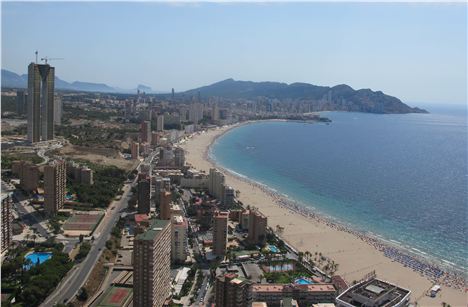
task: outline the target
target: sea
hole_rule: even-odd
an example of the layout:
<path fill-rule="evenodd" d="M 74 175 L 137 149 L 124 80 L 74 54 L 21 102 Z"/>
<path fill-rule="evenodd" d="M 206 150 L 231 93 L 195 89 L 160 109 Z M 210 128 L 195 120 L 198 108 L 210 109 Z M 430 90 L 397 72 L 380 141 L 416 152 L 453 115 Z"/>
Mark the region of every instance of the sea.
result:
<path fill-rule="evenodd" d="M 233 129 L 218 138 L 210 148 L 209 155 L 218 164 L 227 170 L 261 184 L 321 214 L 358 231 L 371 234 L 433 261 L 465 271 L 468 257 L 468 240 L 467 229 L 468 215 L 467 110 L 463 106 L 453 107 L 425 106 L 431 114 L 393 114 L 389 115 L 341 112 L 322 112 L 321 116 L 331 118 L 330 124 L 287 121 L 260 121 Z"/>

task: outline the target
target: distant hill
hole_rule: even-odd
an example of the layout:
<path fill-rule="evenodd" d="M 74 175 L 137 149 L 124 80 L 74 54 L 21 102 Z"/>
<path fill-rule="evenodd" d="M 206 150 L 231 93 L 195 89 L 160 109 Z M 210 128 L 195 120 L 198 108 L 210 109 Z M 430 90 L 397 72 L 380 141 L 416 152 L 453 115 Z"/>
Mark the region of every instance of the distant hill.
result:
<path fill-rule="evenodd" d="M 197 95 L 199 91 L 202 96 L 214 96 L 235 99 L 256 99 L 264 97 L 281 101 L 303 102 L 312 103 L 314 110 L 320 110 L 349 111 L 373 113 L 427 113 L 427 111 L 422 109 L 410 107 L 397 98 L 392 96 L 387 95 L 380 91 L 373 91 L 369 89 L 365 89 L 355 90 L 349 86 L 344 84 L 332 87 L 324 86 L 318 86 L 306 83 L 295 83 L 289 84 L 277 82 L 265 82 L 237 81 L 232 78 L 209 85 L 187 91 L 182 94 L 189 95 Z"/>
<path fill-rule="evenodd" d="M 92 83 L 88 82 L 76 81 L 72 83 L 67 82 L 55 76 L 55 89 L 91 92 L 118 93 L 135 93 L 136 89 L 129 90 L 116 88 L 107 85 L 103 83 Z M 1 88 L 27 88 L 27 74 L 19 75 L 15 73 L 8 70 L 2 69 L 1 72 Z M 138 87 L 143 87 L 146 93 L 150 93 L 152 92 L 151 88 L 146 86 L 138 85 Z"/>

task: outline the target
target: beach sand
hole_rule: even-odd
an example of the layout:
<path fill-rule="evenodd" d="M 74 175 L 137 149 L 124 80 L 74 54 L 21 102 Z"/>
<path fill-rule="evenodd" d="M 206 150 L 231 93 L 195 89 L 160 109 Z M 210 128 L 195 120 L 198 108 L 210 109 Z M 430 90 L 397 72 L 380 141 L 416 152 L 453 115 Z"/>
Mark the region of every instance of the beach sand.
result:
<path fill-rule="evenodd" d="M 411 301 L 417 301 L 419 306 L 441 306 L 444 301 L 452 306 L 467 306 L 467 297 L 465 292 L 442 285 L 442 290 L 435 299 L 425 295 L 426 291 L 432 287 L 433 283 L 418 273 L 384 256 L 382 252 L 354 235 L 331 227 L 322 222 L 304 216 L 276 203 L 273 196 L 253 184 L 227 173 L 225 182 L 241 192 L 239 199 L 245 204 L 256 207 L 268 217 L 268 225 L 275 230 L 277 224 L 285 228 L 281 235 L 283 239 L 300 251 L 319 252 L 335 261 L 339 266 L 336 274 L 341 276 L 348 282 L 361 279 L 366 274 L 374 270 L 377 272 L 377 277 L 394 283 L 411 290 Z M 184 143 L 183 147 L 186 151 L 186 161 L 196 168 L 208 173 L 210 168 L 215 167 L 206 157 L 206 150 L 214 140 L 233 126 L 203 132 L 195 135 Z"/>

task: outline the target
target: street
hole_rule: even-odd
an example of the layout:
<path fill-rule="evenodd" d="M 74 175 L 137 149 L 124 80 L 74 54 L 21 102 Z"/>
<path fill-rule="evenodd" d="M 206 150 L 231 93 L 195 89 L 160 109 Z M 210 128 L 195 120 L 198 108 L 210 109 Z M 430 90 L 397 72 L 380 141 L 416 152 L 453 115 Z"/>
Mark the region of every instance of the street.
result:
<path fill-rule="evenodd" d="M 136 179 L 130 184 L 124 184 L 124 192 L 121 199 L 110 204 L 107 213 L 111 215 L 101 222 L 106 223 L 101 229 L 100 235 L 95 239 L 87 256 L 84 261 L 74 267 L 61 282 L 54 291 L 40 306 L 52 306 L 58 303 L 66 303 L 72 300 L 79 290 L 84 284 L 99 258 L 105 246 L 106 241 L 110 238 L 110 234 L 113 228 L 119 219 L 121 210 L 127 208 L 130 197 L 129 193 L 131 189 L 136 183 Z M 115 207 L 117 209 L 110 210 L 111 207 Z"/>

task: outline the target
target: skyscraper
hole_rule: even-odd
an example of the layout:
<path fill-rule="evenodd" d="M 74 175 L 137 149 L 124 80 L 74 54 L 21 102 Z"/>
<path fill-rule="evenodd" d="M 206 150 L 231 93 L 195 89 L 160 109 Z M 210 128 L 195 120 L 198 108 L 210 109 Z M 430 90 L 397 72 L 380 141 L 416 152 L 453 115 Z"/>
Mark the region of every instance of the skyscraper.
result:
<path fill-rule="evenodd" d="M 218 170 L 214 168 L 211 168 L 209 172 L 209 176 L 208 189 L 210 194 L 214 197 L 220 200 L 222 200 L 224 190 L 225 177 L 223 173 L 222 173 Z"/>
<path fill-rule="evenodd" d="M 56 212 L 63 207 L 65 199 L 66 187 L 66 166 L 65 161 L 56 160 L 47 165 L 44 168 L 44 205 L 47 215 L 55 215 Z"/>
<path fill-rule="evenodd" d="M 226 252 L 227 243 L 228 219 L 229 213 L 227 212 L 215 211 L 213 218 L 213 254 L 217 256 L 224 256 Z"/>
<path fill-rule="evenodd" d="M 47 64 L 39 64 L 31 63 L 28 67 L 28 86 L 27 129 L 28 141 L 35 142 L 50 140 L 54 138 L 54 88 L 55 68 Z"/>
<path fill-rule="evenodd" d="M 177 147 L 174 149 L 175 165 L 177 167 L 183 167 L 185 163 L 185 154 L 183 149 L 179 147 Z"/>
<path fill-rule="evenodd" d="M 135 236 L 133 252 L 133 301 L 135 307 L 143 307 L 162 306 L 166 298 L 169 296 L 171 288 L 170 263 L 171 259 L 171 223 L 168 221 L 154 219 L 150 221 L 150 227 L 145 231 Z"/>
<path fill-rule="evenodd" d="M 1 252 L 8 250 L 11 245 L 12 241 L 12 224 L 13 218 L 11 208 L 12 210 L 12 193 L 10 192 L 5 193 L 2 191 L 1 198 Z M 2 185 L 2 190 L 3 190 L 3 183 Z"/>
<path fill-rule="evenodd" d="M 184 217 L 180 215 L 173 215 L 172 218 L 172 235 L 171 242 L 172 246 L 171 249 L 171 258 L 174 263 L 180 262 L 184 262 L 187 257 L 187 223 Z"/>
<path fill-rule="evenodd" d="M 142 143 L 149 143 L 151 140 L 151 122 L 149 121 L 144 121 L 141 123 L 140 132 L 140 139 Z"/>
<path fill-rule="evenodd" d="M 172 193 L 164 190 L 160 190 L 160 219 L 165 220 L 169 220 L 171 217 L 171 210 L 170 205 L 172 197 Z"/>
<path fill-rule="evenodd" d="M 263 244 L 266 239 L 267 221 L 267 217 L 262 214 L 256 209 L 251 209 L 250 211 L 249 224 L 247 241 L 252 244 Z"/>
<path fill-rule="evenodd" d="M 157 115 L 156 119 L 156 123 L 157 131 L 164 131 L 164 115 L 160 114 L 162 115 Z"/>
<path fill-rule="evenodd" d="M 149 175 L 145 178 L 141 179 L 138 183 L 138 213 L 143 214 L 149 214 L 150 212 L 150 185 L 151 187 Z"/>

